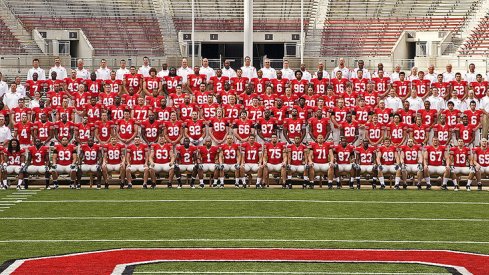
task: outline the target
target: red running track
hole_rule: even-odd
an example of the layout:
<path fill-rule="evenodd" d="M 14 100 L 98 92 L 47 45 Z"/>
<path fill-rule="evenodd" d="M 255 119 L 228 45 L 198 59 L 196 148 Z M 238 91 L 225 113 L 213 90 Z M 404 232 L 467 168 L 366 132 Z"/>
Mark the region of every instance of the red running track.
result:
<path fill-rule="evenodd" d="M 470 274 L 485 275 L 489 274 L 489 255 L 482 255 L 452 251 L 428 250 L 392 250 L 370 249 L 255 249 L 251 248 L 237 249 L 218 249 L 214 248 L 204 249 L 120 249 L 73 254 L 69 255 L 17 260 L 5 269 L 1 274 L 30 275 L 53 274 L 122 274 L 127 266 L 146 263 L 170 261 L 279 261 L 302 262 L 358 262 L 399 263 L 419 263 L 453 268 L 461 274 Z"/>

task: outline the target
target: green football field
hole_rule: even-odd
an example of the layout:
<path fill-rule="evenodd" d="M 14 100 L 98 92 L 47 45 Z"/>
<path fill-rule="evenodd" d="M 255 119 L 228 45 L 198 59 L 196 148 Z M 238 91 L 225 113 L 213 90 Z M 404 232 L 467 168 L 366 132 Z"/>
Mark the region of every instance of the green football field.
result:
<path fill-rule="evenodd" d="M 370 190 L 327 190 L 239 189 L 223 189 L 89 190 L 12 190 L 0 192 L 0 262 L 16 259 L 119 248 L 266 248 L 431 249 L 462 251 L 489 254 L 489 192 L 418 191 Z M 448 274 L 448 269 L 420 264 L 334 263 L 235 262 L 201 262 L 169 262 L 136 266 L 134 274 L 196 273 L 211 274 L 219 273 L 326 274 Z"/>

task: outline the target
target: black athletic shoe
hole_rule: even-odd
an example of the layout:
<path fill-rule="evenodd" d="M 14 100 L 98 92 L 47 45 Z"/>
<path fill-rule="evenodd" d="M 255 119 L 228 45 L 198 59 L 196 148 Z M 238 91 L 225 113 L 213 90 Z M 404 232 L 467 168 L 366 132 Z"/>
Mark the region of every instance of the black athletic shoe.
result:
<path fill-rule="evenodd" d="M 432 186 L 431 185 L 427 185 L 426 188 L 426 190 L 431 190 Z"/>

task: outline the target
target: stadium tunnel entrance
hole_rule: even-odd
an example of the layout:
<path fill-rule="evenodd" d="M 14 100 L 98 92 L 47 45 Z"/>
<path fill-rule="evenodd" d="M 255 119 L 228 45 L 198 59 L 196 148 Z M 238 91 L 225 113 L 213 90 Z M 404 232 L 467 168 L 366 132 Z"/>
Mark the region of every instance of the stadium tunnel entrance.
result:
<path fill-rule="evenodd" d="M 234 69 L 240 68 L 244 62 L 242 62 L 243 56 L 243 43 L 201 43 L 201 56 L 206 58 L 213 59 L 220 59 L 223 61 L 226 59 L 234 60 L 234 62 L 231 62 L 231 66 Z M 284 53 L 285 43 L 254 43 L 253 54 L 253 65 L 257 68 L 263 68 L 263 59 L 265 56 L 272 59 L 283 59 Z"/>

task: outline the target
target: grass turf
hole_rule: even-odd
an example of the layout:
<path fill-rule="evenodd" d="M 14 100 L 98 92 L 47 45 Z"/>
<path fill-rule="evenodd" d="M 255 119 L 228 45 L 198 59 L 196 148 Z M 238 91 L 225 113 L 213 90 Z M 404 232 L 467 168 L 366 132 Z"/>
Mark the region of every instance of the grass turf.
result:
<path fill-rule="evenodd" d="M 367 190 L 283 190 L 279 189 L 251 190 L 226 189 L 222 190 L 175 190 L 160 189 L 154 190 L 63 190 L 41 191 L 14 205 L 0 213 L 0 262 L 12 259 L 124 247 L 287 247 L 314 248 L 377 248 L 410 249 L 446 249 L 489 254 L 489 239 L 486 234 L 489 219 L 489 192 L 466 192 Z M 9 204 L 16 191 L 0 191 L 0 204 Z M 389 265 L 377 265 L 378 267 L 366 266 L 367 270 L 383 271 Z M 370 218 L 415 218 L 410 220 L 387 220 Z M 220 266 L 209 264 L 209 271 L 220 270 Z M 14 219 L 9 218 L 42 218 L 37 220 Z M 258 268 L 266 268 L 269 264 L 258 264 Z M 228 270 L 240 270 L 239 264 Z M 48 240 L 44 242 L 31 242 L 27 240 Z M 289 270 L 296 268 L 297 264 L 290 264 Z M 42 219 L 65 217 L 70 219 Z M 157 217 L 136 219 L 132 217 Z M 195 217 L 209 217 L 199 220 Z M 49 240 L 62 240 L 55 243 Z M 167 265 L 169 270 L 175 266 Z M 343 270 L 352 270 L 346 266 Z M 419 218 L 432 220 L 415 220 Z"/>

